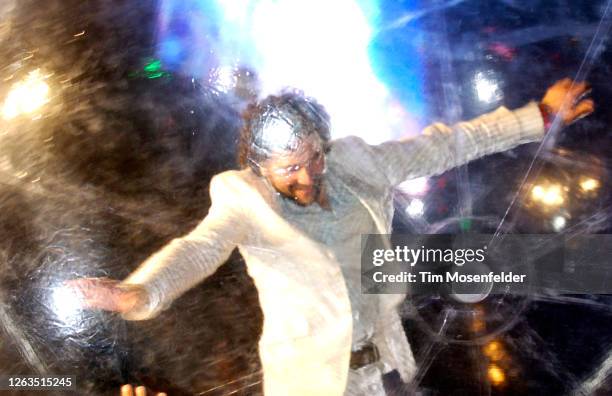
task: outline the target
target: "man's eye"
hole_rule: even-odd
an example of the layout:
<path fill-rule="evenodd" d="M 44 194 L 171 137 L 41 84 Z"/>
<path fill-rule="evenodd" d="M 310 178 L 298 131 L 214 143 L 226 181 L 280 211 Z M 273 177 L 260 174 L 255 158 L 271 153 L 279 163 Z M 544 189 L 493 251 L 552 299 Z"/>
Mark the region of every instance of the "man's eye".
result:
<path fill-rule="evenodd" d="M 288 167 L 276 170 L 274 173 L 287 175 L 287 174 L 296 172 L 300 170 L 301 166 L 299 165 L 293 165 Z"/>

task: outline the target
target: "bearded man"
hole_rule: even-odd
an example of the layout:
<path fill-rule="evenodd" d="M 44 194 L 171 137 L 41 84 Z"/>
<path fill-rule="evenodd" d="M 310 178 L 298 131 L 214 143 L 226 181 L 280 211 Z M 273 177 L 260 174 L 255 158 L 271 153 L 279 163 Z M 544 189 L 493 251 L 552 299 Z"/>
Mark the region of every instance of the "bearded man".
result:
<path fill-rule="evenodd" d="M 392 195 L 394 187 L 405 180 L 438 174 L 488 154 L 508 150 L 520 144 L 541 141 L 554 116 L 564 125 L 591 113 L 595 107 L 591 100 L 582 100 L 588 85 L 566 79 L 553 84 L 540 103 L 531 103 L 515 111 L 502 108 L 473 120 L 450 126 L 436 122 L 414 138 L 369 145 L 356 136 L 331 141 L 328 114 L 314 100 L 292 93 L 269 97 L 247 109 L 239 149 L 239 161 L 243 169 L 221 173 L 213 178 L 210 187 L 212 205 L 206 218 L 190 233 L 174 240 L 151 257 L 123 282 L 104 279 L 82 279 L 71 282 L 71 287 L 80 294 L 84 306 L 119 312 L 128 320 L 152 319 L 179 296 L 216 271 L 236 246 L 240 251 L 258 290 L 264 317 L 263 330 L 259 345 L 266 396 L 333 395 L 385 395 L 381 375 L 396 369 L 404 382 L 410 381 L 416 370 L 413 356 L 401 323 L 398 307 L 404 295 L 362 295 L 360 288 L 361 234 L 390 234 L 393 214 Z"/>

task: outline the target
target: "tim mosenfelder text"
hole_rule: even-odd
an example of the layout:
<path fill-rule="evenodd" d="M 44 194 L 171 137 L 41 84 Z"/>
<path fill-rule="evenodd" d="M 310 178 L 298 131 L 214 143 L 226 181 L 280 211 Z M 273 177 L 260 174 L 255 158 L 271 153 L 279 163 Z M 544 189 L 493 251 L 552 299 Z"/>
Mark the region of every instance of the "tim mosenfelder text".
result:
<path fill-rule="evenodd" d="M 378 268 L 386 263 L 405 263 L 413 267 L 418 263 L 441 263 L 452 264 L 461 267 L 467 263 L 483 263 L 486 258 L 487 245 L 477 249 L 454 249 L 426 248 L 422 246 L 416 249 L 405 246 L 397 246 L 393 249 L 375 249 L 372 253 L 372 264 Z M 496 273 L 492 271 L 476 274 L 465 274 L 453 271 L 447 271 L 442 274 L 429 271 L 409 272 L 402 272 L 394 274 L 386 274 L 381 271 L 372 273 L 372 279 L 377 283 L 413 283 L 417 282 L 430 283 L 525 283 L 526 274 L 515 274 L 511 272 L 504 272 Z"/>

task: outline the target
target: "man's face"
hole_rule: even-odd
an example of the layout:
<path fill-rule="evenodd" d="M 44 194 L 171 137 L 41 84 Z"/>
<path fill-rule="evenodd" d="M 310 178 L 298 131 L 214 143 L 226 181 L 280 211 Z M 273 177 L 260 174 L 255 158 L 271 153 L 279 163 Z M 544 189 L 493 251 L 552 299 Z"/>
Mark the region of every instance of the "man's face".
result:
<path fill-rule="evenodd" d="M 323 143 L 317 134 L 313 133 L 301 142 L 296 151 L 277 153 L 265 162 L 262 170 L 264 175 L 278 192 L 300 204 L 306 206 L 311 204 L 316 201 L 319 196 L 322 178 L 325 167 L 325 159 Z"/>

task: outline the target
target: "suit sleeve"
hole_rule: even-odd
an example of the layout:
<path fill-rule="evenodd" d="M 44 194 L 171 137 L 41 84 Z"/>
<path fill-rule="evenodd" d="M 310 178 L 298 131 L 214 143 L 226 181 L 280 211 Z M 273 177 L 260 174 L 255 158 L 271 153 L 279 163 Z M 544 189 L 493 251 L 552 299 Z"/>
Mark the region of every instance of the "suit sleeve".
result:
<path fill-rule="evenodd" d="M 243 240 L 246 224 L 241 219 L 238 206 L 233 203 L 238 201 L 232 189 L 228 187 L 227 178 L 223 178 L 218 175 L 211 180 L 210 189 L 212 204 L 208 214 L 200 224 L 187 235 L 173 240 L 149 258 L 121 283 L 126 286 L 137 286 L 144 290 L 147 298 L 143 304 L 122 315 L 126 320 L 141 320 L 150 319 L 166 308 L 177 298 L 216 271 L 228 258 L 232 251 Z"/>
<path fill-rule="evenodd" d="M 544 135 L 544 125 L 540 111 L 536 103 L 532 102 L 514 112 L 502 107 L 495 111 L 466 122 L 461 122 L 451 126 L 440 123 L 433 124 L 426 128 L 421 135 L 407 139 L 387 142 L 372 147 L 373 153 L 392 185 L 397 185 L 403 181 L 423 176 L 433 176 L 486 155 L 511 149 L 518 145 L 541 140 Z"/>

